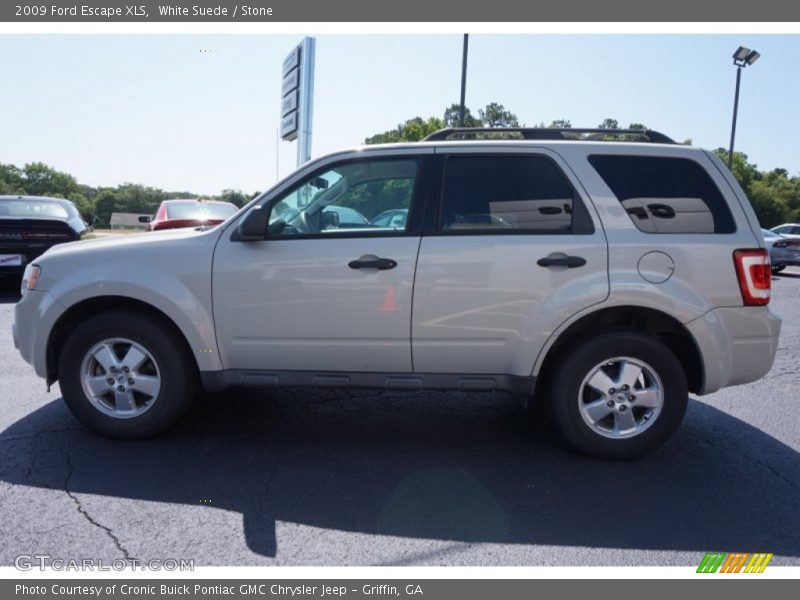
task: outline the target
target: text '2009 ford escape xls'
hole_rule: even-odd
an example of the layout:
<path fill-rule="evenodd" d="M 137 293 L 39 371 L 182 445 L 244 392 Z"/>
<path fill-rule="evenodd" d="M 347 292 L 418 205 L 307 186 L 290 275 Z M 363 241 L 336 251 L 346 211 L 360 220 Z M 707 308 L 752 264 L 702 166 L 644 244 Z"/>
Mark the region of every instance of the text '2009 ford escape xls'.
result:
<path fill-rule="evenodd" d="M 769 260 L 754 211 L 728 169 L 712 153 L 678 144 L 654 131 L 519 129 L 501 132 L 510 139 L 479 139 L 486 131 L 442 130 L 420 143 L 374 146 L 332 154 L 310 162 L 217 227 L 75 243 L 53 248 L 26 268 L 13 337 L 22 355 L 49 384 L 58 380 L 65 402 L 80 421 L 106 435 L 134 439 L 162 432 L 184 412 L 198 387 L 301 385 L 380 387 L 395 390 L 511 391 L 531 398 L 532 407 L 546 406 L 560 432 L 577 449 L 595 456 L 622 458 L 638 456 L 662 444 L 681 423 L 689 393 L 704 394 L 760 378 L 771 369 L 781 323 L 768 308 L 771 282 Z"/>

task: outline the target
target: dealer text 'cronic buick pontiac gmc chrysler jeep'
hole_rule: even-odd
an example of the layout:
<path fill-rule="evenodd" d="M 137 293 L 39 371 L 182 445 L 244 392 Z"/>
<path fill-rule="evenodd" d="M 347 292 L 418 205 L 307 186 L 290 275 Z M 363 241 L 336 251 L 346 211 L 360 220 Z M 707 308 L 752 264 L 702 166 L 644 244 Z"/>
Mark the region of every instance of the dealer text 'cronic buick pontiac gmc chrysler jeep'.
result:
<path fill-rule="evenodd" d="M 451 129 L 433 134 L 423 142 L 365 147 L 331 154 L 308 163 L 219 226 L 57 245 L 27 267 L 15 316 L 14 339 L 23 357 L 49 385 L 58 380 L 64 400 L 77 418 L 94 430 L 118 438 L 139 438 L 163 431 L 185 411 L 198 389 L 218 390 L 232 386 L 361 386 L 400 390 L 509 391 L 530 399 L 529 409 L 549 414 L 562 436 L 580 451 L 599 457 L 631 458 L 656 448 L 678 428 L 690 393 L 700 395 L 758 379 L 771 369 L 781 322 L 770 310 L 770 263 L 755 214 L 737 181 L 713 153 L 675 143 L 659 132 L 533 129 L 479 131 Z M 397 211 L 398 219 L 374 219 L 387 211 Z"/>

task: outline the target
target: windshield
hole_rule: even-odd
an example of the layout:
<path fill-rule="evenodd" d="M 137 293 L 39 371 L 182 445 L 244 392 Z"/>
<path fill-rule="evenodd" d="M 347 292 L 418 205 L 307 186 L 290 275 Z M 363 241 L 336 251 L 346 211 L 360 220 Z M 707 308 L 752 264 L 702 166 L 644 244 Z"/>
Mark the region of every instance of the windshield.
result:
<path fill-rule="evenodd" d="M 51 218 L 66 219 L 70 216 L 61 204 L 52 201 L 28 199 L 23 198 L 21 199 L 0 199 L 0 219 L 4 216 L 8 216 L 28 218 Z"/>
<path fill-rule="evenodd" d="M 203 221 L 206 220 L 225 220 L 237 212 L 237 207 L 231 204 L 223 203 L 212 203 L 193 202 L 189 203 L 176 203 L 167 205 L 167 215 L 169 219 L 187 219 Z"/>

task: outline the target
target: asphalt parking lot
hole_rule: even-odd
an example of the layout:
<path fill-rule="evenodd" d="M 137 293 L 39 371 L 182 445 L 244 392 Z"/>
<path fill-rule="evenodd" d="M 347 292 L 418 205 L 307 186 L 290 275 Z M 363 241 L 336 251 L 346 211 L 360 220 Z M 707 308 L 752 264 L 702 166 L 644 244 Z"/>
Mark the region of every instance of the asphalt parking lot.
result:
<path fill-rule="evenodd" d="M 800 392 L 800 270 L 790 270 L 773 280 L 773 307 L 784 319 L 779 354 L 772 372 L 761 381 L 692 400 L 682 428 L 665 447 L 636 462 L 606 462 L 582 457 L 565 448 L 544 423 L 527 423 L 517 400 L 506 395 L 295 390 L 264 394 L 238 392 L 200 400 L 185 422 L 165 436 L 142 442 L 109 441 L 87 432 L 70 417 L 55 386 L 50 393 L 13 348 L 10 331 L 17 284 L 4 283 L 0 292 L 0 565 L 11 565 L 20 554 L 45 554 L 62 559 L 193 559 L 199 565 L 697 565 L 707 550 L 775 552 L 773 564 L 800 565 Z"/>

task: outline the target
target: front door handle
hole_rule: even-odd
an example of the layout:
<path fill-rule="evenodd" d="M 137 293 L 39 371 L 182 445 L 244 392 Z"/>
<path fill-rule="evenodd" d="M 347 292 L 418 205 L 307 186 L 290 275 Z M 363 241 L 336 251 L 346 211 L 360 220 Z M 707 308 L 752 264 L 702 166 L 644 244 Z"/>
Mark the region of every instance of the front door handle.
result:
<path fill-rule="evenodd" d="M 348 263 L 348 266 L 353 269 L 373 269 L 386 270 L 395 268 L 398 263 L 394 260 L 386 258 L 370 257 L 362 257 Z"/>
<path fill-rule="evenodd" d="M 586 264 L 586 260 L 582 257 L 578 256 L 549 256 L 541 258 L 537 261 L 538 265 L 543 267 L 558 266 L 565 266 L 569 268 L 574 268 L 583 266 Z"/>

